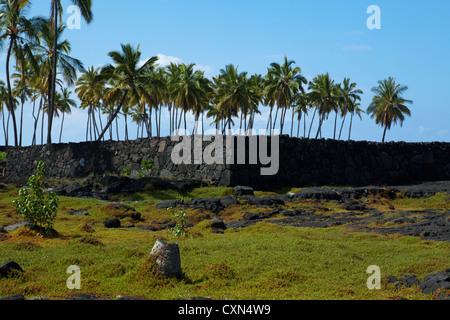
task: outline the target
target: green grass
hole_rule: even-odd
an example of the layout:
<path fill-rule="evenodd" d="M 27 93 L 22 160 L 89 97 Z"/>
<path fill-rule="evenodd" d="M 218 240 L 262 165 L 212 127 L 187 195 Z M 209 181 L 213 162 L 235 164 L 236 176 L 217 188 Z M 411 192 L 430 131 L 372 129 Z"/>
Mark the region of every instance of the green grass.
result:
<path fill-rule="evenodd" d="M 208 296 L 215 299 L 394 299 L 398 296 L 410 299 L 432 299 L 418 292 L 417 287 L 397 289 L 383 280 L 381 290 L 370 290 L 365 286 L 369 275 L 365 272 L 371 264 L 381 267 L 382 276 L 412 274 L 422 280 L 426 274 L 444 271 L 450 264 L 450 244 L 446 242 L 425 241 L 414 237 L 357 232 L 343 226 L 323 229 L 284 227 L 267 223 L 262 223 L 238 231 L 230 229 L 223 234 L 215 234 L 211 232 L 208 221 L 201 221 L 202 213 L 189 211 L 188 216 L 202 222 L 189 229 L 189 236 L 182 238 L 173 238 L 170 230 L 151 232 L 137 228 L 123 229 L 105 229 L 101 221 L 111 216 L 105 201 L 60 197 L 60 207 L 54 227 L 60 235 L 52 238 L 44 238 L 24 228 L 9 234 L 13 237 L 0 243 L 0 263 L 7 260 L 15 260 L 26 272 L 17 278 L 0 280 L 0 297 L 15 294 L 23 294 L 27 297 L 44 296 L 51 298 L 66 297 L 76 293 L 88 293 L 112 299 L 119 295 L 129 295 L 155 299 L 173 299 L 197 296 Z M 157 238 L 179 242 L 184 275 L 181 280 L 160 278 L 153 275 L 147 257 Z M 155 210 L 155 203 L 161 201 L 160 194 L 148 191 L 139 202 L 130 204 L 142 213 L 143 221 L 134 222 L 127 218 L 121 224 L 149 223 L 171 217 L 169 210 Z M 13 187 L 0 191 L 0 225 L 21 220 L 9 205 L 18 192 Z M 172 199 L 198 197 L 219 197 L 228 192 L 229 188 L 211 188 L 193 189 L 189 194 L 165 193 Z M 392 201 L 396 207 L 417 207 L 440 206 L 445 199 L 439 195 L 425 203 L 416 199 L 399 199 Z M 65 283 L 70 275 L 65 271 L 71 264 L 81 267 L 81 290 L 68 290 Z M 243 207 L 234 206 L 220 215 L 227 219 L 238 219 L 243 213 Z M 303 202 L 287 206 L 327 205 L 333 210 L 340 209 L 333 203 Z M 72 210 L 89 209 L 89 216 L 71 216 L 67 214 Z M 245 211 L 257 210 L 248 205 Z"/>

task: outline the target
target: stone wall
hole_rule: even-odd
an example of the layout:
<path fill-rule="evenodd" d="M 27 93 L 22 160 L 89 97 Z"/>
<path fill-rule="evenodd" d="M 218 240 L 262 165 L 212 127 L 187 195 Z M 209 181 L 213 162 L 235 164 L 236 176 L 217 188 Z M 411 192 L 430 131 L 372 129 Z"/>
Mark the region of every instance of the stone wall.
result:
<path fill-rule="evenodd" d="M 174 165 L 171 159 L 171 151 L 178 142 L 172 142 L 170 138 L 152 139 L 142 139 L 125 142 L 92 142 L 72 144 L 59 144 L 46 147 L 38 146 L 22 148 L 8 148 L 6 169 L 4 180 L 13 182 L 25 181 L 33 173 L 39 160 L 44 160 L 48 169 L 48 176 L 56 178 L 79 178 L 94 174 L 120 174 L 123 168 L 130 168 L 136 176 L 142 160 L 155 159 L 155 175 L 161 177 L 202 179 L 216 184 L 229 186 L 248 185 L 260 189 L 271 189 L 285 187 L 298 187 L 318 185 L 352 185 L 356 186 L 375 185 L 397 185 L 430 181 L 450 180 L 450 143 L 382 143 L 346 141 L 297 139 L 281 136 L 280 141 L 280 166 L 278 174 L 273 176 L 261 176 L 260 171 L 261 165 L 230 165 L 221 164 L 211 165 L 189 164 Z M 199 150 L 192 150 L 192 160 Z M 203 148 L 210 143 L 204 141 Z"/>

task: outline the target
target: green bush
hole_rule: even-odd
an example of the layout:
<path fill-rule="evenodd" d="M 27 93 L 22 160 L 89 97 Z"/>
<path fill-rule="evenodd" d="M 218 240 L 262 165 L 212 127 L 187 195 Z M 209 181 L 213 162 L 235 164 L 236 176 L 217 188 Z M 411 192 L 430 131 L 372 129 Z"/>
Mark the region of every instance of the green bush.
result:
<path fill-rule="evenodd" d="M 47 193 L 43 190 L 45 186 L 44 182 L 46 171 L 45 165 L 43 161 L 40 161 L 37 167 L 37 174 L 30 177 L 27 184 L 29 188 L 24 188 L 19 191 L 19 197 L 12 201 L 16 207 L 17 213 L 21 214 L 24 218 L 34 223 L 39 227 L 44 229 L 46 233 L 52 229 L 54 220 L 55 220 L 58 206 L 58 197 L 53 193 Z"/>
<path fill-rule="evenodd" d="M 166 210 L 172 210 L 172 215 L 175 219 L 176 220 L 176 224 L 171 230 L 173 234 L 173 237 L 183 237 L 187 235 L 187 232 L 186 227 L 188 220 L 187 222 L 186 214 L 187 213 L 182 210 L 178 210 L 180 211 L 173 210 L 171 207 Z"/>
<path fill-rule="evenodd" d="M 6 160 L 6 153 L 4 152 L 0 152 L 0 162 L 5 162 Z"/>

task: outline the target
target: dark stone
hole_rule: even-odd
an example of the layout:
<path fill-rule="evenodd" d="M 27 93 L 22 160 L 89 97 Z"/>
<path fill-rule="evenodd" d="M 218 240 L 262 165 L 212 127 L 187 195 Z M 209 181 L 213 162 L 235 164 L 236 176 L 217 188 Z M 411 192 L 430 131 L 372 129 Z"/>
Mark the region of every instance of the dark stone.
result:
<path fill-rule="evenodd" d="M 226 226 L 223 220 L 219 218 L 215 217 L 211 224 L 211 228 L 218 229 L 226 230 Z"/>
<path fill-rule="evenodd" d="M 115 218 L 113 218 L 111 219 L 105 220 L 103 223 L 106 228 L 119 228 L 121 227 L 121 223 L 119 219 Z"/>
<path fill-rule="evenodd" d="M 220 199 L 221 204 L 226 208 L 236 204 L 238 204 L 240 203 L 239 200 L 230 196 L 226 197 L 224 197 Z"/>
<path fill-rule="evenodd" d="M 237 186 L 233 188 L 233 191 L 236 196 L 243 196 L 250 195 L 254 195 L 254 191 L 252 187 L 242 186 Z"/>
<path fill-rule="evenodd" d="M 424 281 L 419 286 L 423 293 L 426 294 L 435 293 L 438 289 L 449 290 L 450 290 L 450 268 L 445 271 L 440 273 L 430 274 L 426 276 L 425 277 Z"/>
<path fill-rule="evenodd" d="M 16 294 L 18 295 L 15 295 L 3 298 L 0 298 L 0 300 L 11 301 L 22 301 L 26 300 L 24 296 L 20 294 Z"/>
<path fill-rule="evenodd" d="M 0 265 L 0 279 L 3 278 L 9 278 L 14 272 L 18 272 L 22 273 L 24 272 L 23 270 L 17 262 L 13 261 L 7 261 Z"/>
<path fill-rule="evenodd" d="M 156 205 L 156 209 L 164 209 L 173 208 L 177 207 L 180 203 L 180 201 L 179 200 L 175 200 L 173 201 L 169 201 L 160 203 Z"/>

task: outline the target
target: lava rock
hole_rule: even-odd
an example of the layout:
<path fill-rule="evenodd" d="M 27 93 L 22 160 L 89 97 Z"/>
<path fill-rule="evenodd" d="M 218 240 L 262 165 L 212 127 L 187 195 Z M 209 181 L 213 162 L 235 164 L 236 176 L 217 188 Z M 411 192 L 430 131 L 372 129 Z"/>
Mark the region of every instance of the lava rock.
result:
<path fill-rule="evenodd" d="M 445 271 L 440 273 L 430 274 L 426 276 L 425 277 L 424 281 L 419 286 L 423 293 L 426 294 L 434 293 L 439 289 L 450 290 L 450 268 Z"/>
<path fill-rule="evenodd" d="M 254 195 L 254 192 L 253 188 L 245 186 L 237 186 L 233 188 L 233 193 L 237 196 Z"/>
<path fill-rule="evenodd" d="M 215 217 L 211 224 L 211 228 L 216 229 L 220 229 L 225 230 L 226 228 L 226 226 L 223 220 L 219 218 Z"/>
<path fill-rule="evenodd" d="M 111 219 L 105 220 L 103 223 L 106 228 L 119 228 L 121 227 L 121 223 L 119 219 L 115 218 L 113 218 Z"/>
<path fill-rule="evenodd" d="M 19 272 L 23 273 L 24 272 L 23 270 L 17 262 L 13 261 L 7 261 L 0 265 L 0 279 L 3 278 L 9 278 L 15 272 Z"/>

